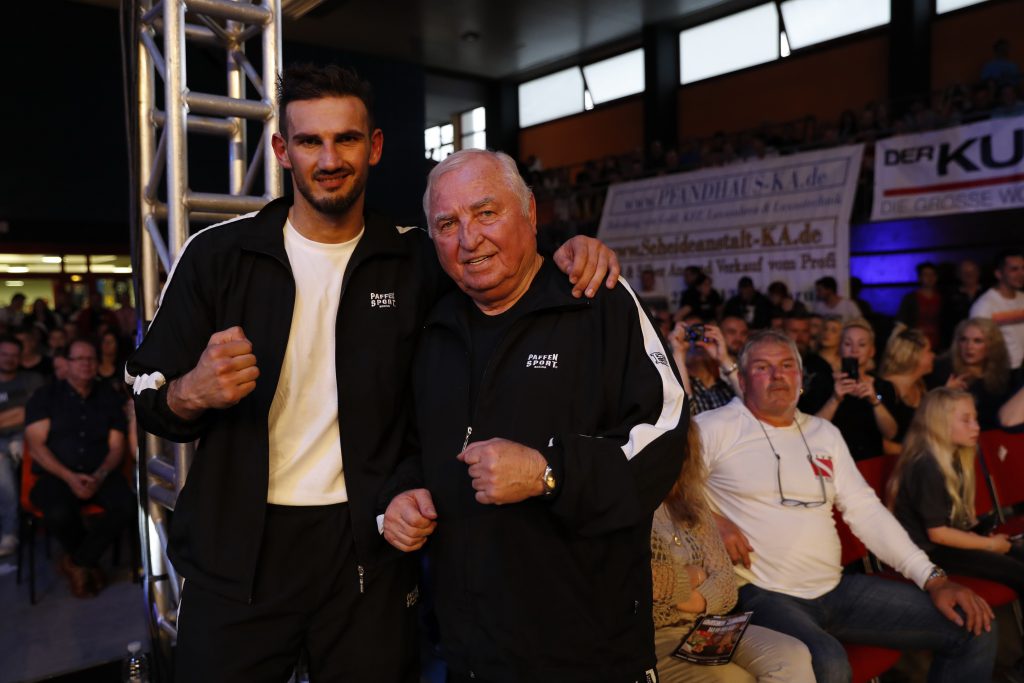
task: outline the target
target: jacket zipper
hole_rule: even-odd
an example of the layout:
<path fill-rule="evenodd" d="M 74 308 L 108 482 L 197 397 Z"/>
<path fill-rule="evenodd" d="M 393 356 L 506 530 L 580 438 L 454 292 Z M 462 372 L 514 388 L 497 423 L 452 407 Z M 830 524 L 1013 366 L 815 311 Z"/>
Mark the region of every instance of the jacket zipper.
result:
<path fill-rule="evenodd" d="M 363 565 L 357 565 L 357 569 L 359 584 L 359 593 L 364 595 L 365 591 L 365 571 Z"/>
<path fill-rule="evenodd" d="M 472 426 L 467 426 L 467 428 L 464 440 L 462 447 L 462 451 L 465 451 L 468 445 L 472 432 Z"/>

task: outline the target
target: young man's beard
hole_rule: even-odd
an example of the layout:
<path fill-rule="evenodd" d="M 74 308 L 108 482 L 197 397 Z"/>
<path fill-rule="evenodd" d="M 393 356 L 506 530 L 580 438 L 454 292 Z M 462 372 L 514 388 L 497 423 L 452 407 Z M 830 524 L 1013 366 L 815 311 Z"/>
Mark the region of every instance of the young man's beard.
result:
<path fill-rule="evenodd" d="M 308 184 L 304 183 L 296 183 L 298 190 L 310 205 L 323 214 L 333 216 L 344 215 L 358 200 L 365 190 L 368 175 L 363 174 L 355 177 L 353 184 L 350 190 L 344 194 L 321 197 L 315 196 Z"/>

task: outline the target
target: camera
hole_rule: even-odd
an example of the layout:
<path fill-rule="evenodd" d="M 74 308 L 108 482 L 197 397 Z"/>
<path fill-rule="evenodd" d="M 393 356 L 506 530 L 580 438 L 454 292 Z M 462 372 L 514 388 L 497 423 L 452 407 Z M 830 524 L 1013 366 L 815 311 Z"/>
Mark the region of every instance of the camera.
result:
<path fill-rule="evenodd" d="M 690 343 L 694 343 L 698 341 L 706 341 L 705 334 L 705 328 L 703 324 L 694 324 L 685 328 L 686 337 Z"/>

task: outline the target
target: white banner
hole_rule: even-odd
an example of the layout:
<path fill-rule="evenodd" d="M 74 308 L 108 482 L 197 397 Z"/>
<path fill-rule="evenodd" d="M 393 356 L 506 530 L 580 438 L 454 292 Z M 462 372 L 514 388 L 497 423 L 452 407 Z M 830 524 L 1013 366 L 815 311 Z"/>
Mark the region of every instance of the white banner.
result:
<path fill-rule="evenodd" d="M 762 293 L 775 280 L 784 282 L 798 301 L 813 302 L 815 280 L 827 274 L 836 278 L 842 294 L 846 294 L 849 269 L 849 220 L 860 170 L 863 145 L 853 145 L 617 184 L 609 188 L 597 237 L 616 250 L 625 276 L 641 296 L 641 273 L 649 269 L 655 273 L 655 290 L 666 294 L 673 311 L 678 307 L 683 288 L 682 273 L 684 266 L 698 266 L 713 279 L 714 286 L 727 298 L 736 293 L 738 279 L 747 275 Z"/>
<path fill-rule="evenodd" d="M 874 198 L 872 220 L 878 221 L 914 217 L 1019 208 L 1024 207 L 1024 116 L 1009 118 L 997 118 L 973 124 L 924 133 L 883 139 L 876 143 Z"/>

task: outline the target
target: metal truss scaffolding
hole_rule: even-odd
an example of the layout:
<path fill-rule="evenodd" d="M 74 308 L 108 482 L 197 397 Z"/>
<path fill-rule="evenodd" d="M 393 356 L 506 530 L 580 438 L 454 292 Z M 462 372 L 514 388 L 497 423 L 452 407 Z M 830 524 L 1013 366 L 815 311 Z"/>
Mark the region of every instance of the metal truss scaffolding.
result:
<path fill-rule="evenodd" d="M 271 136 L 277 128 L 276 76 L 281 63 L 281 0 L 138 0 L 128 3 L 134 42 L 134 123 L 134 176 L 137 292 L 146 324 L 156 313 L 162 275 L 169 272 L 193 228 L 259 209 L 282 192 L 282 172 L 273 155 Z M 150 434 L 140 439 L 139 468 L 140 519 L 146 599 L 149 607 L 155 658 L 166 658 L 176 637 L 176 617 L 182 583 L 166 555 L 168 520 L 186 478 L 193 452 L 192 444 L 169 444 Z M 222 139 L 226 145 L 228 193 L 194 190 L 189 183 L 189 136 L 204 136 L 202 143 L 210 146 L 209 136 Z M 185 54 L 192 56 L 199 50 L 206 66 L 211 55 L 224 61 L 226 87 L 223 95 L 190 90 Z M 263 129 L 251 152 L 247 133 L 261 125 Z M 247 55 L 246 47 L 260 54 L 261 67 L 258 71 Z M 164 87 L 159 93 L 157 76 Z"/>

